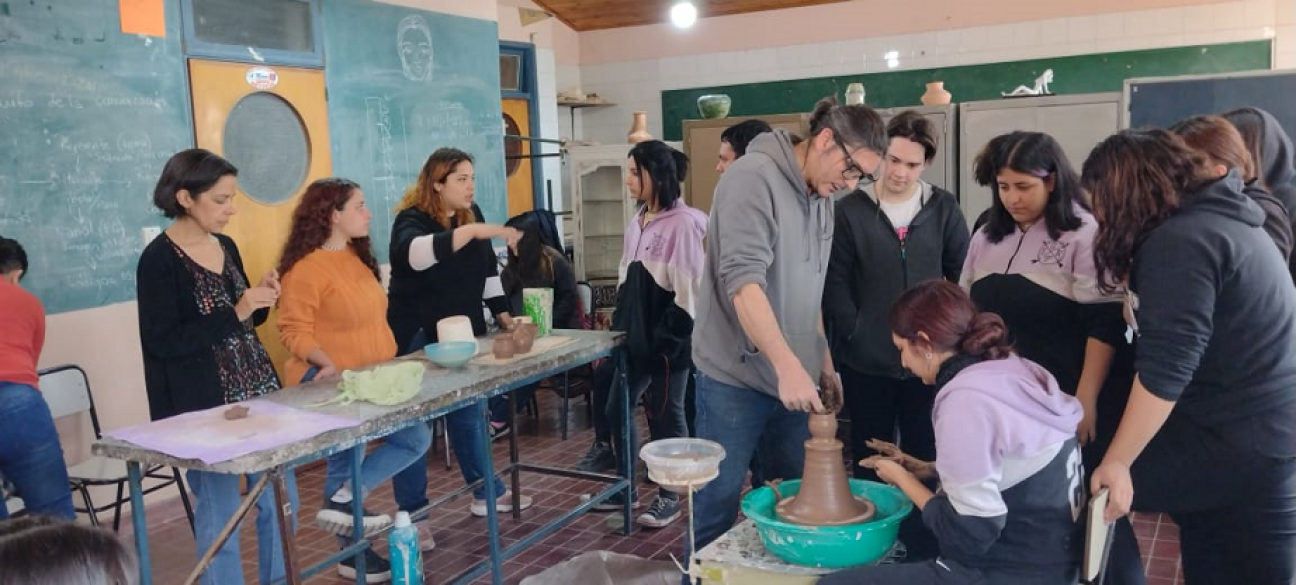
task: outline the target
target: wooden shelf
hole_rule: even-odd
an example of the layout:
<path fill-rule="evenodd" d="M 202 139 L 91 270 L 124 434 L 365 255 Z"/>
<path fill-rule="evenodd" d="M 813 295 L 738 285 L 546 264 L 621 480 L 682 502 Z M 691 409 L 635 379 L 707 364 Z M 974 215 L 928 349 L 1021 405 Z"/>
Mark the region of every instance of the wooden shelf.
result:
<path fill-rule="evenodd" d="M 561 107 L 567 107 L 575 109 L 591 107 L 612 107 L 618 105 L 614 103 L 603 101 L 570 101 L 558 100 L 557 105 Z"/>

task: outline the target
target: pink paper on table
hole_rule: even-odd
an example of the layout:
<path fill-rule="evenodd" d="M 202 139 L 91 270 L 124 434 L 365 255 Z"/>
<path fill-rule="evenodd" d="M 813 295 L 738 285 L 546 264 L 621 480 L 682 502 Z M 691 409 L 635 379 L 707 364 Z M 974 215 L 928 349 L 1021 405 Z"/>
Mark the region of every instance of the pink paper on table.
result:
<path fill-rule="evenodd" d="M 253 401 L 240 403 L 250 409 L 246 418 L 234 420 L 225 419 L 224 414 L 232 405 L 191 412 L 161 420 L 107 432 L 104 435 L 179 458 L 196 459 L 211 464 L 231 460 L 254 452 L 280 447 L 310 438 L 332 430 L 360 425 L 361 421 L 338 416 L 316 413 L 267 401 Z"/>

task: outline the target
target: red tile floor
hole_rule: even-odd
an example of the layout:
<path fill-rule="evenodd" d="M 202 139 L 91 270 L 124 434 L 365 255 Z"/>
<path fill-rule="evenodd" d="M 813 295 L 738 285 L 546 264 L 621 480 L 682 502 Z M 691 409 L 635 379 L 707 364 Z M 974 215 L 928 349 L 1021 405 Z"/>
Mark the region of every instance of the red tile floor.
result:
<path fill-rule="evenodd" d="M 605 550 L 668 561 L 671 554 L 679 556 L 687 525 L 684 519 L 661 530 L 640 529 L 627 538 L 617 534 L 618 514 L 588 513 L 504 564 L 506 582 L 512 584 L 585 551 Z M 537 420 L 523 414 L 518 415 L 519 444 L 524 461 L 561 467 L 574 465 L 591 443 L 593 432 L 586 417 L 583 398 L 572 399 L 569 440 L 560 439 L 560 397 L 543 389 L 539 395 L 540 414 Z M 470 516 L 467 495 L 433 510 L 437 548 L 423 557 L 429 583 L 447 583 L 487 555 L 486 519 Z M 160 585 L 181 584 L 195 563 L 194 541 L 177 500 L 150 507 L 148 521 L 154 582 Z M 509 515 L 501 515 L 502 542 L 505 546 L 580 503 L 580 497 L 598 488 L 598 483 L 524 473 L 521 478 L 524 492 L 535 497 L 535 504 L 517 522 Z M 1134 526 L 1143 552 L 1149 585 L 1173 585 L 1182 581 L 1178 557 L 1178 529 L 1168 518 L 1136 514 Z M 312 564 L 333 553 L 336 547 L 334 537 L 314 526 L 314 517 L 322 501 L 323 465 L 317 464 L 300 468 L 297 474 L 301 507 L 296 543 L 302 566 Z M 463 485 L 457 468 L 446 470 L 443 446 L 438 440 L 438 451 L 429 458 L 429 492 L 432 497 L 447 493 Z M 247 583 L 256 583 L 255 533 L 249 524 L 241 533 Z M 378 489 L 366 502 L 369 508 L 394 515 L 395 509 L 389 484 Z M 306 583 L 345 583 L 332 568 Z M 494 442 L 495 461 L 507 461 L 507 440 Z M 640 500 L 646 507 L 656 491 L 647 486 L 640 486 Z M 385 538 L 375 543 L 378 553 L 387 556 Z M 490 583 L 489 575 L 474 582 Z M 130 533 L 128 520 L 121 532 Z M 639 429 L 645 429 L 641 415 Z"/>

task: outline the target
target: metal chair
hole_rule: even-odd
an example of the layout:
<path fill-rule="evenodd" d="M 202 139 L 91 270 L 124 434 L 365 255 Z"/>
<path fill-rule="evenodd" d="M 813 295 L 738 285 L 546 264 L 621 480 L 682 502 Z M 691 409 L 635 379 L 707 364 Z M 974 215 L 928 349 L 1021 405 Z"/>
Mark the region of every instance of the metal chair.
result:
<path fill-rule="evenodd" d="M 122 504 L 130 502 L 130 497 L 124 493 L 129 478 L 125 461 L 96 456 L 87 460 L 68 467 L 70 488 L 81 496 L 85 507 L 75 507 L 77 512 L 87 514 L 92 525 L 99 526 L 98 513 L 113 509 L 113 531 L 119 530 Z M 89 413 L 96 439 L 102 435 L 87 375 L 78 365 L 61 365 L 39 371 L 39 387 L 55 419 L 84 412 Z M 168 474 L 160 464 L 145 468 L 144 477 L 161 481 L 143 491 L 145 495 L 174 484 L 178 489 L 192 532 L 194 524 L 193 510 L 179 469 L 172 467 Z M 97 505 L 93 501 L 89 490 L 90 486 L 110 486 L 116 485 L 116 497 L 113 502 Z"/>

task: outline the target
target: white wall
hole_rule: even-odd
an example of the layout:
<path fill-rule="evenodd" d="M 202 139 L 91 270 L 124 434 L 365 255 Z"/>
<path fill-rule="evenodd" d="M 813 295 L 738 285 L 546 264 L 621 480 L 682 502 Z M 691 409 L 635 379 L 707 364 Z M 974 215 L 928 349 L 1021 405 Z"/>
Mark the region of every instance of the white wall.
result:
<path fill-rule="evenodd" d="M 583 110 L 577 114 L 583 124 L 583 138 L 608 144 L 624 142 L 634 110 L 647 111 L 650 133 L 662 137 L 661 90 L 885 71 L 884 53 L 896 51 L 900 54 L 899 70 L 1000 62 L 1049 57 L 1275 38 L 1275 68 L 1296 68 L 1296 3 L 1291 0 L 1241 0 L 1223 3 L 1042 20 L 932 32 L 613 63 L 582 65 L 578 76 L 582 88 L 616 102 L 618 107 Z M 960 88 L 948 87 L 957 102 Z"/>

